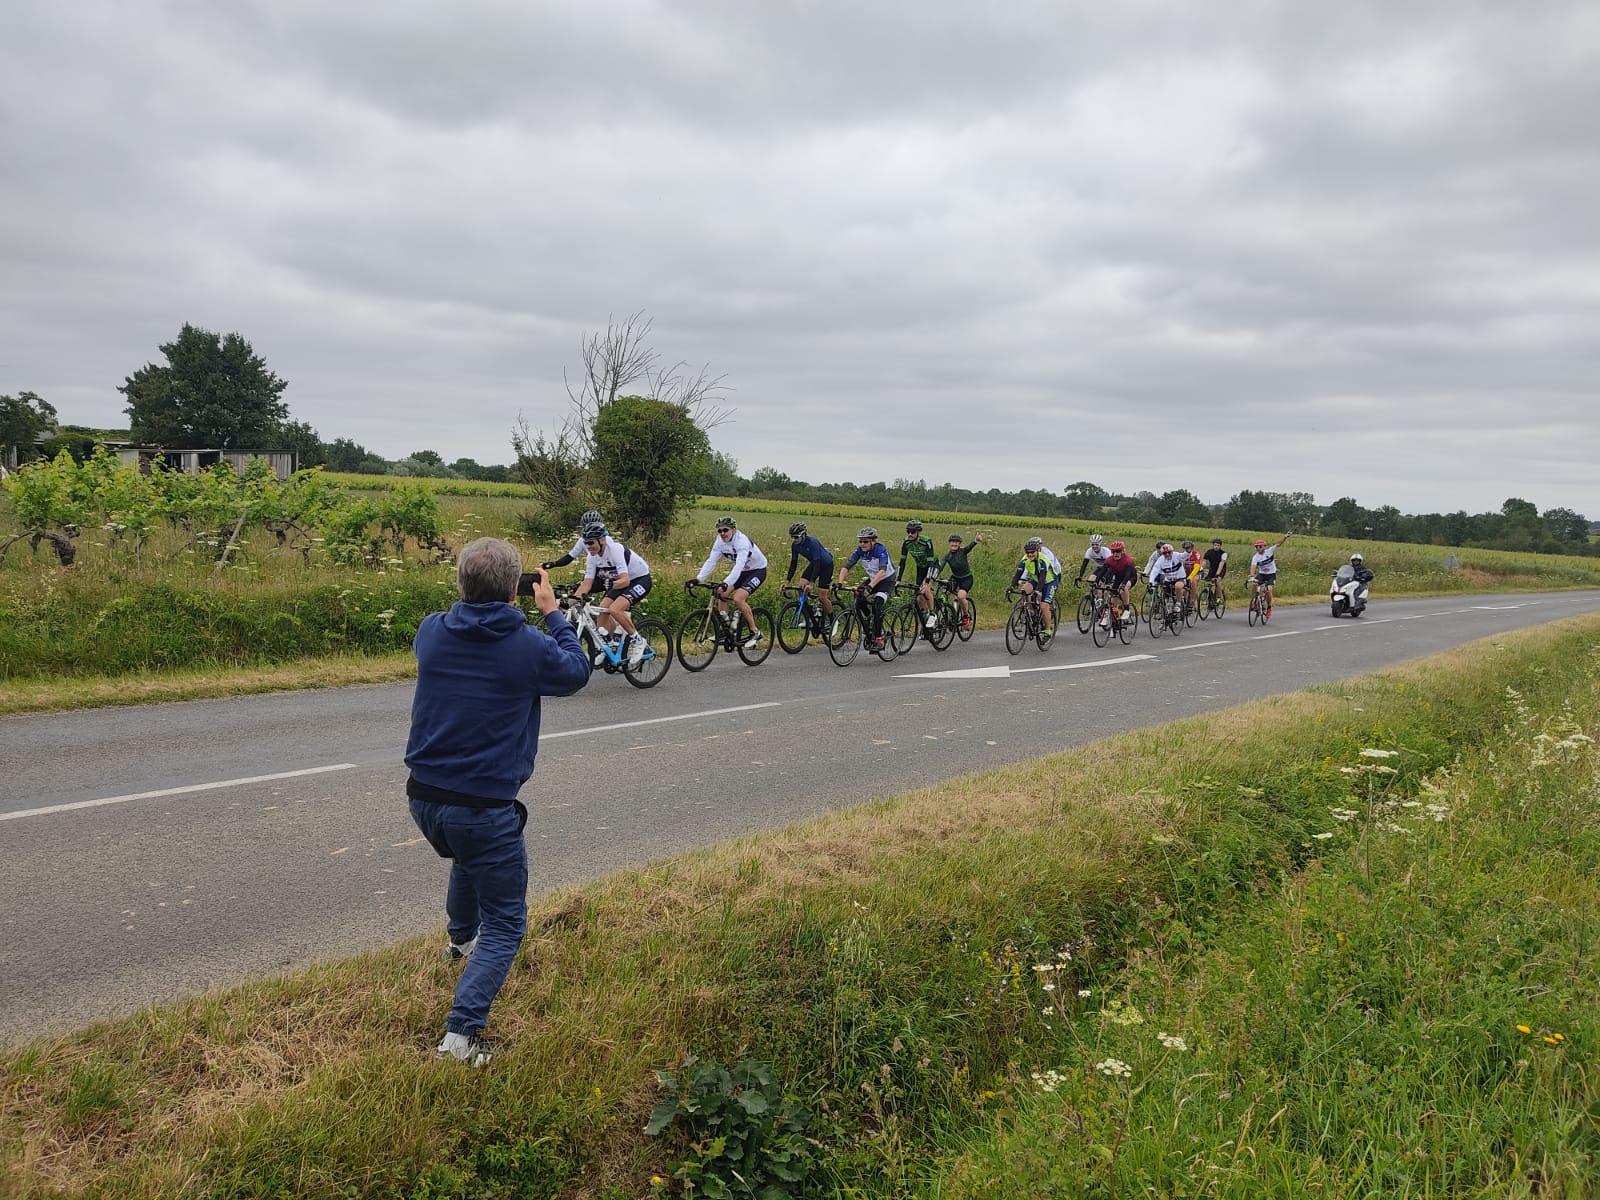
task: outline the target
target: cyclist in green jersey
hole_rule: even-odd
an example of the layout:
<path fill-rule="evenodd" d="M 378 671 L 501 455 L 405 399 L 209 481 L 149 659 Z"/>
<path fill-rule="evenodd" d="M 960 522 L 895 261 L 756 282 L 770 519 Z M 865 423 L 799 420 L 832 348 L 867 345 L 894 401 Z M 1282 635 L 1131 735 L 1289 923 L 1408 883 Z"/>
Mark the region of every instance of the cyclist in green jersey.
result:
<path fill-rule="evenodd" d="M 923 524 L 920 520 L 912 519 L 906 525 L 907 536 L 903 543 L 897 572 L 902 579 L 906 578 L 905 570 L 908 557 L 915 563 L 916 606 L 923 612 L 925 625 L 931 628 L 935 622 L 932 591 L 928 579 L 938 567 L 938 556 L 931 539 L 922 534 Z"/>

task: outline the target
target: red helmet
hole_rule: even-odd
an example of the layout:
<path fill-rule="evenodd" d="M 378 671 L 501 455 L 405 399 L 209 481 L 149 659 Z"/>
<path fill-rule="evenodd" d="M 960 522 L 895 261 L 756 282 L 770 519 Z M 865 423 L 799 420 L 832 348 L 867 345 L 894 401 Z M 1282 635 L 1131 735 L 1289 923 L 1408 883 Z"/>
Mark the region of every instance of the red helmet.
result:
<path fill-rule="evenodd" d="M 1253 544 L 1256 549 L 1263 549 L 1267 546 L 1267 542 L 1262 539 L 1257 539 Z"/>
<path fill-rule="evenodd" d="M 1122 553 L 1125 548 L 1123 541 L 1118 540 L 1110 543 L 1109 548 L 1112 553 Z"/>

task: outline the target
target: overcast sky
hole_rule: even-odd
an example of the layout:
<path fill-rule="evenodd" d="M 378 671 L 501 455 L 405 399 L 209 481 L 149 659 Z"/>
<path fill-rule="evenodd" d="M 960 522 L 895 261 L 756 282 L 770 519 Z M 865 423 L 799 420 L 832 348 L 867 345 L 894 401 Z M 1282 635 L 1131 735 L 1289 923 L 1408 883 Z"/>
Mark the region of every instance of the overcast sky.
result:
<path fill-rule="evenodd" d="M 1508 495 L 1600 514 L 1600 3 L 1192 3 L 748 2 L 682 4 L 376 0 L 21 0 L 8 6 L 0 43 L 0 392 L 38 391 L 71 423 L 125 425 L 118 385 L 188 323 L 243 334 L 283 379 L 292 416 L 393 459 L 417 449 L 504 463 L 519 412 L 535 427 L 558 424 L 583 335 L 638 309 L 652 315 L 658 353 L 725 376 L 736 417 L 712 436 L 748 473 L 767 464 L 809 481 L 918 478 L 976 488 L 1052 488 L 1086 478 L 1114 491 L 1186 487 L 1214 503 L 1243 488 L 1309 492 L 1417 512 L 1496 509 Z"/>

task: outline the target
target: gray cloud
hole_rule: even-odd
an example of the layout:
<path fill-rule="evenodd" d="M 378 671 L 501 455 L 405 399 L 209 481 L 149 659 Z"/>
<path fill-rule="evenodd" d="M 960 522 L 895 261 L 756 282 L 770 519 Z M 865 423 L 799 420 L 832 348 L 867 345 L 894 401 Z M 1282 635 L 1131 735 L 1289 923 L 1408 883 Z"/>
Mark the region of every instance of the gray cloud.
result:
<path fill-rule="evenodd" d="M 120 422 L 118 385 L 185 322 L 244 333 L 284 378 L 293 415 L 394 457 L 419 447 L 504 462 L 514 419 L 556 422 L 581 334 L 638 308 L 654 314 L 657 349 L 727 376 L 738 415 L 714 437 L 749 470 L 767 463 L 808 479 L 919 477 L 974 487 L 1055 487 L 1086 477 L 1114 489 L 1186 487 L 1213 501 L 1250 486 L 1422 510 L 1496 507 L 1508 494 L 1600 515 L 1595 424 L 1600 238 L 1591 192 L 1600 172 L 1600 11 L 1587 4 L 1241 5 L 1004 5 L 998 16 L 963 5 L 363 3 L 126 3 L 27 7 L 0 44 L 0 391 L 32 388 L 84 423 Z"/>

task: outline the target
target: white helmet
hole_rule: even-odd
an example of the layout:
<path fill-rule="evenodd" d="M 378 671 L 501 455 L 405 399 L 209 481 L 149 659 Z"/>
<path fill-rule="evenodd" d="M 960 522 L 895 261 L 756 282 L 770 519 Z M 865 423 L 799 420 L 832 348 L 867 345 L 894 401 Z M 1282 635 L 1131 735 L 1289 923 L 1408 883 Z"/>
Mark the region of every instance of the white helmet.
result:
<path fill-rule="evenodd" d="M 1358 552 L 1351 555 L 1350 560 L 1351 563 L 1364 563 L 1364 556 Z"/>
<path fill-rule="evenodd" d="M 1102 542 L 1102 537 L 1099 533 L 1090 534 L 1089 543 L 1092 546 L 1099 546 Z"/>

